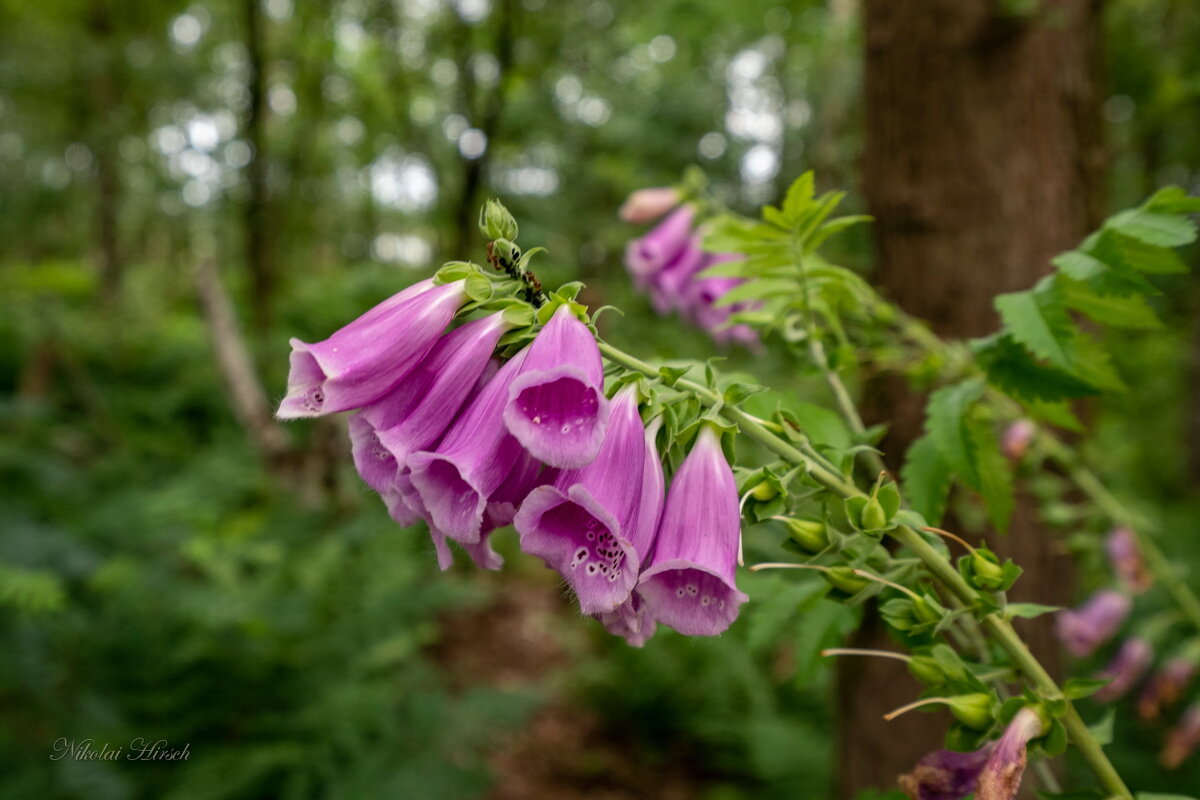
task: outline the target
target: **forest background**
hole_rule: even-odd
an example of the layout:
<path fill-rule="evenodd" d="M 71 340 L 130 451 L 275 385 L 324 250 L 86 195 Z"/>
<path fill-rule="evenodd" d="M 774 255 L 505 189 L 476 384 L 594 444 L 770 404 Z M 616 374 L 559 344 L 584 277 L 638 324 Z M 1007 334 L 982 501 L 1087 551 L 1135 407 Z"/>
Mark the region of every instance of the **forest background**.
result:
<path fill-rule="evenodd" d="M 289 335 L 314 341 L 447 259 L 484 257 L 475 219 L 481 201 L 499 195 L 521 222 L 523 241 L 550 249 L 539 270 L 545 282 L 586 281 L 586 303 L 622 307 L 601 324 L 608 339 L 656 358 L 709 356 L 712 343 L 633 294 L 620 260 L 633 230 L 615 212 L 631 189 L 675 183 L 689 165 L 700 165 L 725 203 L 752 215 L 805 169 L 880 222 L 844 237 L 835 255 L 947 336 L 993 331 L 992 295 L 1028 286 L 1105 215 L 1171 183 L 1200 192 L 1200 7 L 1188 0 L 951 0 L 611 2 L 607 0 L 215 0 L 189 4 L 143 0 L 2 0 L 0 7 L 0 506 L 0 796 L 81 798 L 426 797 L 748 798 L 885 796 L 911 757 L 874 674 L 835 672 L 818 654 L 854 628 L 853 612 L 771 573 L 741 578 L 753 601 L 728 635 L 704 641 L 664 633 L 638 651 L 580 621 L 553 575 L 503 543 L 510 565 L 498 576 L 461 567 L 439 576 L 427 536 L 397 529 L 353 472 L 342 420 L 278 427 L 268 412 L 284 390 Z M 1130 391 L 1087 407 L 1086 452 L 1110 485 L 1159 519 L 1175 563 L 1200 569 L 1200 270 L 1162 280 L 1164 328 L 1113 340 Z M 1132 784 L 1167 792 L 1200 787 L 1200 763 L 1165 773 L 1156 764 L 1161 733 L 1119 707 L 1113 759 Z M 50 758 L 58 738 L 124 743 L 140 737 L 190 746 L 186 763 L 113 762 Z M 823 403 L 820 387 L 767 357 L 733 349 L 726 363 Z M 1091 585 L 1086 556 L 1069 581 L 1027 574 L 1028 600 L 1070 603 Z M 1075 545 L 1039 527 L 1041 510 L 1014 531 L 1034 553 L 1062 553 Z M 886 385 L 874 401 L 901 446 L 907 413 Z"/>

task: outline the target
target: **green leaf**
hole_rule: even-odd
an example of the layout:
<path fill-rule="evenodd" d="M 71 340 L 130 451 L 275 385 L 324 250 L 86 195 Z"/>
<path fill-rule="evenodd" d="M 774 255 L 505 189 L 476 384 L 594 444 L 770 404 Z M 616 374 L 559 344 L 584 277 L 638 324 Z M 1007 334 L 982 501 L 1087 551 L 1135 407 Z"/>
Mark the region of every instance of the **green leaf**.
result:
<path fill-rule="evenodd" d="M 1145 792 L 1138 792 L 1134 800 L 1197 800 L 1197 798 L 1176 794 L 1151 793 Z"/>
<path fill-rule="evenodd" d="M 1149 244 L 1138 239 L 1118 234 L 1113 240 L 1116 251 L 1120 254 L 1124 266 L 1148 274 L 1181 274 L 1188 272 L 1188 267 L 1172 249 Z"/>
<path fill-rule="evenodd" d="M 799 176 L 791 185 L 786 194 L 782 209 L 783 213 L 793 220 L 798 219 L 812 204 L 814 198 L 815 188 L 814 173 L 810 170 Z"/>
<path fill-rule="evenodd" d="M 1197 234 L 1196 225 L 1185 217 L 1139 209 L 1120 212 L 1104 222 L 1104 227 L 1152 245 L 1164 247 L 1178 247 L 1195 241 Z"/>
<path fill-rule="evenodd" d="M 1028 413 L 1032 418 L 1069 430 L 1082 433 L 1085 429 L 1068 404 L 1062 401 L 1024 400 L 1023 403 Z"/>
<path fill-rule="evenodd" d="M 1076 365 L 1069 343 L 1074 332 L 1074 325 L 1062 301 L 1061 293 L 1053 290 L 1045 291 L 1038 290 L 1003 294 L 996 297 L 994 303 L 1011 336 L 1037 356 L 1063 371 L 1074 374 Z"/>
<path fill-rule="evenodd" d="M 1144 205 L 1145 210 L 1177 214 L 1200 212 L 1200 197 L 1194 197 L 1187 195 L 1183 189 L 1173 186 L 1168 186 L 1157 191 Z"/>
<path fill-rule="evenodd" d="M 852 436 L 839 414 L 821 406 L 805 402 L 793 402 L 786 407 L 791 412 L 791 416 L 814 445 L 821 447 L 827 447 L 839 452 L 846 450 L 853 444 Z"/>
<path fill-rule="evenodd" d="M 1061 610 L 1061 607 L 1034 603 L 1010 603 L 1005 606 L 1003 615 L 1006 619 L 1021 618 L 1026 618 L 1030 619 Z"/>
<path fill-rule="evenodd" d="M 1100 746 L 1105 746 L 1111 743 L 1113 739 L 1115 714 L 1115 707 L 1110 706 L 1098 722 L 1088 726 L 1089 731 Z"/>
<path fill-rule="evenodd" d="M 983 339 L 973 340 L 972 346 L 979 364 L 986 372 L 990 383 L 1017 399 L 1024 401 L 1055 401 L 1065 398 L 1092 396 L 1099 394 L 1099 389 L 1070 374 L 1037 362 L 1028 351 L 1008 335 L 999 334 Z"/>
<path fill-rule="evenodd" d="M 761 279 L 747 281 L 731 289 L 719 298 L 714 305 L 719 308 L 750 300 L 760 300 L 767 297 L 783 295 L 793 295 L 798 293 L 799 289 L 795 281 L 788 279 Z"/>
<path fill-rule="evenodd" d="M 936 444 L 941 456 L 953 471 L 968 485 L 978 490 L 981 483 L 977 462 L 967 423 L 967 414 L 971 407 L 982 394 L 984 386 L 982 380 L 972 379 L 940 389 L 931 395 L 927 404 L 925 428 Z"/>
<path fill-rule="evenodd" d="M 941 454 L 936 442 L 927 434 L 916 441 L 909 447 L 901 474 L 905 496 L 912 507 L 933 525 L 938 524 L 945 509 L 953 472 Z"/>
<path fill-rule="evenodd" d="M 1110 678 L 1098 679 L 1072 678 L 1066 681 L 1063 685 L 1063 694 L 1070 699 L 1080 699 L 1088 697 L 1112 681 Z"/>
<path fill-rule="evenodd" d="M 971 422 L 970 433 L 979 479 L 978 489 L 985 503 L 991 524 L 998 532 L 1005 533 L 1010 523 L 1015 504 L 1012 464 L 1000 451 L 998 437 L 990 425 L 978 420 Z"/>
<path fill-rule="evenodd" d="M 1081 312 L 1096 322 L 1115 327 L 1137 329 L 1154 329 L 1162 327 L 1160 321 L 1143 296 L 1137 295 L 1123 297 L 1119 296 L 1107 296 L 1096 294 L 1085 283 L 1063 278 L 1059 282 L 1067 307 Z"/>

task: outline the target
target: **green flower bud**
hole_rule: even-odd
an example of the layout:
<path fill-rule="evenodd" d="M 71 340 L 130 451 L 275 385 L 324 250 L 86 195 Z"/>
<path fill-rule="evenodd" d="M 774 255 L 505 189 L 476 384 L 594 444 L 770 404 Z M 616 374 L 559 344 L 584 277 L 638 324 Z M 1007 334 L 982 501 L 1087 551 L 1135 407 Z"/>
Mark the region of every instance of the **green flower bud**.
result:
<path fill-rule="evenodd" d="M 918 680 L 927 685 L 938 685 L 945 682 L 946 676 L 937 661 L 933 657 L 917 655 L 910 658 L 908 665 L 910 673 Z"/>
<path fill-rule="evenodd" d="M 833 567 L 823 573 L 827 582 L 837 589 L 851 595 L 856 594 L 866 588 L 872 582 L 853 573 L 853 569 L 849 567 Z"/>
<path fill-rule="evenodd" d="M 945 609 L 937 602 L 927 597 L 923 597 L 913 601 L 913 605 L 914 615 L 919 622 L 924 623 L 935 623 L 941 620 L 945 614 Z"/>
<path fill-rule="evenodd" d="M 882 505 L 876 497 L 871 497 L 863 508 L 860 518 L 860 527 L 865 531 L 873 531 L 883 529 L 888 524 L 888 517 Z"/>
<path fill-rule="evenodd" d="M 764 480 L 756 485 L 748 494 L 756 500 L 765 502 L 770 500 L 777 496 L 778 492 L 771 482 Z"/>
<path fill-rule="evenodd" d="M 950 698 L 949 706 L 953 716 L 966 726 L 975 730 L 984 730 L 992 724 L 994 700 L 990 694 L 981 692 L 961 695 Z"/>
<path fill-rule="evenodd" d="M 971 567 L 973 572 L 975 585 L 979 588 L 993 591 L 999 589 L 1003 582 L 1004 574 L 1003 567 L 977 550 L 971 556 Z"/>
<path fill-rule="evenodd" d="M 516 221 L 508 210 L 497 200 L 489 199 L 480 210 L 479 227 L 482 234 L 491 240 L 499 239 L 516 240 L 518 233 L 518 226 Z"/>
<path fill-rule="evenodd" d="M 789 518 L 784 522 L 788 528 L 790 537 L 798 544 L 808 552 L 815 553 L 822 551 L 830 544 L 825 524 L 819 520 L 798 518 Z"/>

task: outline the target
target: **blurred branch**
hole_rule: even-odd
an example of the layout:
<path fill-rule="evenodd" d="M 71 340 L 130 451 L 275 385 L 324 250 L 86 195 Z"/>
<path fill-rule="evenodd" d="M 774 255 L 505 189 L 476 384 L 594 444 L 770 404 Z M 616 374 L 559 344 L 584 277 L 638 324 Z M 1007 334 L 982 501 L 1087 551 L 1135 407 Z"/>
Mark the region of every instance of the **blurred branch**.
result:
<path fill-rule="evenodd" d="M 269 463 L 279 463 L 289 451 L 289 439 L 282 427 L 274 420 L 266 393 L 256 371 L 238 324 L 231 299 L 221 280 L 215 260 L 211 254 L 203 252 L 197 256 L 195 272 L 196 287 L 213 346 L 217 366 L 227 387 L 231 407 L 240 424 L 244 427 L 265 461 Z"/>
<path fill-rule="evenodd" d="M 274 287 L 274 269 L 272 261 L 268 204 L 269 200 L 266 123 L 267 109 L 263 19 L 259 0 L 243 0 L 245 43 L 247 58 L 247 88 L 249 96 L 244 124 L 245 135 L 251 146 L 251 157 L 244 170 L 249 191 L 244 210 L 244 229 L 246 262 L 251 274 L 252 302 L 255 324 L 260 331 L 269 327 L 271 303 Z"/>

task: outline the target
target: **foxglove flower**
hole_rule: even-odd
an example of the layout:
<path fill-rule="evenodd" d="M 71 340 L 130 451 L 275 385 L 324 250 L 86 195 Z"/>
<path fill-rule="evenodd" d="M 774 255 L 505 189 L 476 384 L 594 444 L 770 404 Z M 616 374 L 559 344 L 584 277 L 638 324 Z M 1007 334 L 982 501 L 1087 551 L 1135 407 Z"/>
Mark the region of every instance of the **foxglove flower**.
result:
<path fill-rule="evenodd" d="M 1101 645 L 1109 640 L 1121 626 L 1130 611 L 1131 601 L 1125 594 L 1111 590 L 1097 591 L 1085 604 L 1075 609 L 1061 611 L 1056 614 L 1056 625 L 1058 637 L 1071 654 L 1081 658 L 1089 656 Z"/>
<path fill-rule="evenodd" d="M 551 485 L 539 487 L 528 494 L 513 523 L 521 535 L 521 548 L 560 572 L 579 598 L 581 612 L 588 614 L 611 612 L 628 599 L 638 576 L 639 558 L 630 540 L 639 519 L 646 447 L 644 433 L 638 412 L 636 387 L 628 386 L 614 400 L 608 432 L 596 458 L 585 467 L 560 473 Z"/>
<path fill-rule="evenodd" d="M 503 412 L 503 420 L 509 431 L 532 455 L 549 466 L 561 468 L 578 468 L 590 463 L 600 449 L 609 415 L 609 404 L 603 393 L 603 364 L 593 334 L 564 304 L 555 313 L 524 352 L 528 354 L 519 376 L 513 380 Z"/>
<path fill-rule="evenodd" d="M 410 373 L 430 351 L 466 297 L 464 280 L 435 287 L 427 280 L 386 300 L 325 340 L 309 344 L 293 338 L 287 393 L 276 414 L 281 419 L 311 417 L 363 407 L 377 400 Z"/>
<path fill-rule="evenodd" d="M 702 249 L 702 235 L 698 232 L 688 238 L 675 257 L 654 274 L 649 281 L 648 290 L 652 304 L 659 314 L 665 315 L 675 310 L 686 312 L 685 299 L 686 290 L 697 274 L 707 267 L 708 261 L 707 255 Z"/>
<path fill-rule="evenodd" d="M 626 266 L 634 280 L 636 286 L 644 290 L 650 285 L 650 281 L 677 256 L 689 241 L 694 214 L 693 207 L 684 205 L 672 212 L 665 220 L 643 237 L 629 243 L 625 255 Z"/>
<path fill-rule="evenodd" d="M 997 743 L 992 741 L 975 751 L 965 753 L 947 750 L 939 750 L 923 757 L 912 772 L 899 777 L 899 786 L 913 800 L 959 800 L 973 793 L 977 788 L 979 775 Z"/>
<path fill-rule="evenodd" d="M 1016 797 L 1026 764 L 1028 742 L 1042 733 L 1042 721 L 1033 709 L 1023 708 L 1014 717 L 999 740 L 989 742 L 976 751 L 968 753 L 940 750 L 922 758 L 913 772 L 899 778 L 900 786 L 912 800 L 960 800 L 974 792 L 976 800 L 1011 800 Z"/>
<path fill-rule="evenodd" d="M 717 302 L 734 287 L 743 283 L 741 279 L 729 277 L 709 277 L 695 279 L 687 289 L 685 304 L 689 318 L 699 327 L 705 330 L 719 344 L 737 342 L 751 348 L 757 348 L 760 344 L 758 335 L 748 326 L 743 324 L 727 325 L 732 314 L 747 307 L 744 303 L 727 306 L 716 306 Z M 737 256 L 721 256 L 722 260 Z M 708 266 L 718 261 L 712 260 Z"/>
<path fill-rule="evenodd" d="M 736 588 L 735 575 L 740 539 L 739 499 L 733 473 L 725 459 L 716 433 L 706 425 L 698 435 L 695 445 L 674 476 L 667 497 L 650 565 L 642 574 L 637 588 L 655 620 L 688 635 L 718 635 L 737 618 L 739 606 L 749 598 Z"/>
<path fill-rule="evenodd" d="M 1176 657 L 1168 660 L 1156 674 L 1147 683 L 1139 697 L 1138 710 L 1143 719 L 1156 720 L 1166 708 L 1180 700 L 1197 671 L 1197 665 L 1190 658 Z"/>
<path fill-rule="evenodd" d="M 1146 591 L 1153 584 L 1153 578 L 1146 566 L 1135 534 L 1129 527 L 1118 526 L 1109 533 L 1105 542 L 1105 549 L 1114 572 L 1127 590 L 1136 594 Z"/>
<path fill-rule="evenodd" d="M 662 420 L 659 416 L 647 427 L 644 438 L 646 451 L 643 466 L 641 492 L 637 519 L 629 536 L 629 541 L 641 564 L 645 564 L 652 550 L 664 503 L 665 479 L 655 440 Z M 655 633 L 656 623 L 638 591 L 634 589 L 629 598 L 613 611 L 597 615 L 608 633 L 624 637 L 631 646 L 640 647 Z"/>
<path fill-rule="evenodd" d="M 1110 702 L 1123 696 L 1137 683 L 1153 661 L 1153 648 L 1146 640 L 1138 637 L 1131 637 L 1124 642 L 1114 659 L 1097 677 L 1110 679 L 1109 683 L 1098 690 L 1094 696 L 1099 702 Z"/>
<path fill-rule="evenodd" d="M 458 417 L 434 450 L 416 452 L 407 458 L 408 476 L 432 525 L 450 538 L 464 544 L 475 544 L 480 541 L 482 521 L 488 498 L 499 488 L 522 453 L 521 444 L 504 428 L 502 414 L 515 378 L 519 375 L 530 351 L 526 347 L 502 367 Z"/>
<path fill-rule="evenodd" d="M 642 224 L 651 222 L 663 215 L 679 204 L 681 197 L 679 190 L 671 187 L 642 188 L 633 192 L 619 210 L 619 216 L 623 221 L 634 224 Z"/>
<path fill-rule="evenodd" d="M 1196 702 L 1187 708 L 1174 728 L 1168 732 L 1160 759 L 1163 766 L 1169 769 L 1178 768 L 1200 745 L 1200 702 Z"/>
<path fill-rule="evenodd" d="M 393 492 L 398 471 L 410 454 L 431 447 L 451 423 L 484 372 L 500 337 L 509 326 L 499 312 L 488 317 L 471 322 L 442 337 L 427 357 L 396 387 L 382 398 L 349 417 L 349 428 L 354 463 L 361 477 L 373 489 L 383 495 Z"/>

